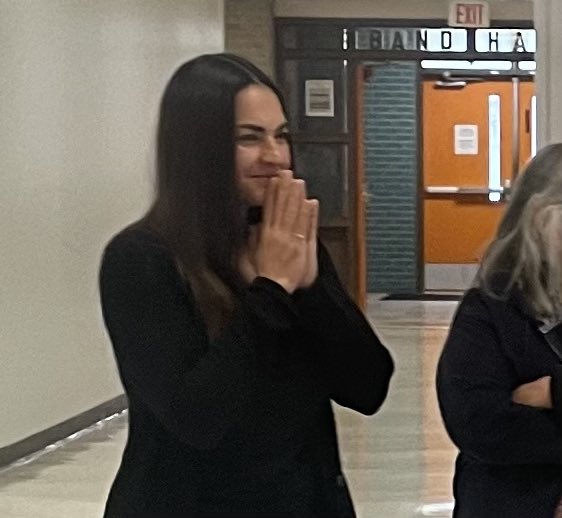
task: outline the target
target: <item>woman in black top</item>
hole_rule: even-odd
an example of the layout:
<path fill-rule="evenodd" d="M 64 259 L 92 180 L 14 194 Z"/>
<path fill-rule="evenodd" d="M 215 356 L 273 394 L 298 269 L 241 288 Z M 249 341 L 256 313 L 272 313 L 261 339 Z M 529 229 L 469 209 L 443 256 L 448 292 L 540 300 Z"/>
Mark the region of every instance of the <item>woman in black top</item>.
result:
<path fill-rule="evenodd" d="M 474 287 L 468 291 L 459 307 L 439 363 L 437 385 L 442 415 L 449 434 L 460 450 L 456 465 L 454 488 L 456 518 L 553 518 L 557 504 L 562 494 L 562 318 L 562 144 L 555 144 L 540 151 L 517 181 L 511 200 L 494 239 L 483 260 Z"/>
<path fill-rule="evenodd" d="M 375 413 L 385 399 L 393 367 L 392 359 L 340 283 L 328 254 L 317 238 L 318 201 L 307 199 L 303 180 L 293 179 L 290 138 L 281 96 L 273 83 L 255 66 L 230 54 L 202 56 L 179 67 L 167 86 L 161 104 L 157 143 L 158 190 L 155 202 L 145 217 L 113 238 L 105 250 L 100 275 L 103 315 L 112 341 L 122 381 L 129 399 L 129 438 L 106 507 L 105 518 L 148 517 L 249 516 L 355 516 L 341 470 L 331 400 L 367 415 Z"/>

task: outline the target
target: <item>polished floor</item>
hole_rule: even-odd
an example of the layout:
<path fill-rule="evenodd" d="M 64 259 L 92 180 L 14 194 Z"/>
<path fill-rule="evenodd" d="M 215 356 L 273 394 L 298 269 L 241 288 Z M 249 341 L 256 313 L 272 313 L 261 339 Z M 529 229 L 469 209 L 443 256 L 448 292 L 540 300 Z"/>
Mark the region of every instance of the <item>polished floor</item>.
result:
<path fill-rule="evenodd" d="M 369 301 L 369 317 L 384 342 L 391 350 L 397 366 L 389 397 L 381 411 L 374 417 L 366 418 L 340 408 L 336 409 L 343 464 L 360 518 L 382 518 L 447 517 L 451 515 L 451 480 L 455 449 L 447 437 L 439 417 L 434 387 L 435 366 L 456 306 L 456 302 L 424 302 L 380 301 L 373 297 Z M 93 427 L 64 442 L 62 447 L 57 446 L 0 471 L 0 518 L 100 518 L 105 497 L 117 467 L 126 436 L 126 413 Z"/>

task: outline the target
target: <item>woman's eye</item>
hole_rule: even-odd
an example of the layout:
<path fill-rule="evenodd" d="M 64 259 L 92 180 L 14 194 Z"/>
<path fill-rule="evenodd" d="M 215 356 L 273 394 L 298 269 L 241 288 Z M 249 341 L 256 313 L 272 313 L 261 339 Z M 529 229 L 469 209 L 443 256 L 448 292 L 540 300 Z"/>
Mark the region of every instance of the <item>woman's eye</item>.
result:
<path fill-rule="evenodd" d="M 266 137 L 258 134 L 243 134 L 235 137 L 235 142 L 239 144 L 252 145 L 258 145 L 262 143 Z M 290 142 L 291 136 L 289 132 L 282 132 L 275 135 L 275 140 L 278 141 Z"/>
<path fill-rule="evenodd" d="M 240 135 L 235 138 L 236 142 L 246 143 L 250 143 L 257 142 L 260 140 L 259 136 L 254 134 L 247 134 L 243 135 Z"/>

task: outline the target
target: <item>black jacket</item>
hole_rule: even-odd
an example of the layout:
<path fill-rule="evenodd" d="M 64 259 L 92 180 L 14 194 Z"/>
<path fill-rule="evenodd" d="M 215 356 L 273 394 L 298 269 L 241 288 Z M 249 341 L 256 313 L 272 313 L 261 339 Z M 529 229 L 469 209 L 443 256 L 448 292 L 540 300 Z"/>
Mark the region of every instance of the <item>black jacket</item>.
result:
<path fill-rule="evenodd" d="M 130 228 L 117 235 L 106 248 L 101 267 L 100 282 L 103 313 L 129 403 L 129 439 L 106 506 L 106 518 L 216 516 L 355 516 L 341 471 L 334 422 L 330 399 L 368 415 L 374 413 L 385 399 L 393 367 L 391 358 L 360 311 L 344 292 L 325 248 L 319 247 L 319 277 L 314 285 L 291 296 L 275 283 L 260 277 L 241 292 L 240 302 L 227 329 L 217 341 L 210 341 L 189 288 L 182 282 L 169 251 L 151 232 Z"/>
<path fill-rule="evenodd" d="M 448 433 L 459 449 L 454 482 L 455 518 L 552 518 L 556 505 L 562 494 L 561 376 L 561 357 L 547 341 L 519 292 L 513 291 L 506 301 L 497 300 L 476 289 L 470 289 L 460 304 L 438 365 L 437 384 L 440 407 Z M 516 404 L 511 401 L 512 391 L 518 386 L 548 375 L 553 376 L 552 393 L 555 410 L 544 410 Z M 562 341 L 560 327 L 552 331 Z"/>

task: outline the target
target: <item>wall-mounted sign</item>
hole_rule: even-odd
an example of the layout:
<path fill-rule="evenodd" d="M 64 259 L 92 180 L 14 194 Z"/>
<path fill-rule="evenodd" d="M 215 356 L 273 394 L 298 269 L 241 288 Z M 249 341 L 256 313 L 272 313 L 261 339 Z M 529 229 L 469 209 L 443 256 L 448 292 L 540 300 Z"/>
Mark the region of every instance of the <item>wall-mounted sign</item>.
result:
<path fill-rule="evenodd" d="M 536 29 L 478 29 L 475 32 L 475 47 L 477 52 L 497 52 L 501 53 L 524 52 L 536 53 Z"/>
<path fill-rule="evenodd" d="M 482 27 L 490 27 L 490 14 L 488 2 L 484 1 L 451 1 L 449 9 L 449 25 L 452 27 L 465 27 L 469 28 Z"/>
<path fill-rule="evenodd" d="M 305 80 L 305 115 L 311 117 L 334 117 L 334 80 Z"/>
<path fill-rule="evenodd" d="M 432 53 L 441 52 L 463 53 L 468 51 L 469 29 L 449 28 L 420 28 L 364 27 L 356 29 L 355 40 L 357 50 L 394 51 L 416 51 Z M 479 53 L 512 53 L 523 52 L 532 53 L 536 52 L 536 29 L 528 29 L 490 28 L 471 30 L 475 39 L 475 50 Z"/>
<path fill-rule="evenodd" d="M 392 28 L 388 27 L 378 28 L 365 27 L 356 30 L 356 49 L 363 50 L 425 51 L 430 52 L 467 52 L 467 33 L 466 29 L 440 28 Z"/>
<path fill-rule="evenodd" d="M 459 125 L 454 125 L 454 155 L 478 155 L 478 125 Z"/>

